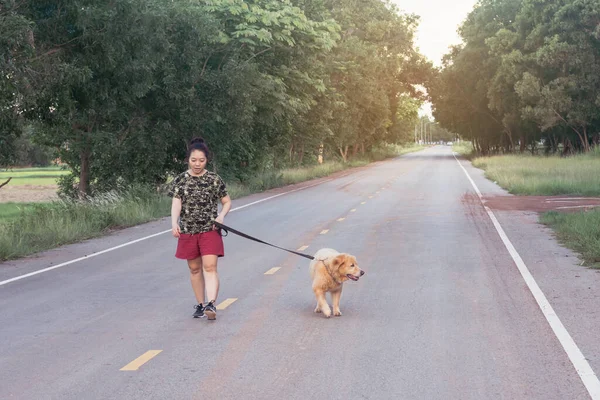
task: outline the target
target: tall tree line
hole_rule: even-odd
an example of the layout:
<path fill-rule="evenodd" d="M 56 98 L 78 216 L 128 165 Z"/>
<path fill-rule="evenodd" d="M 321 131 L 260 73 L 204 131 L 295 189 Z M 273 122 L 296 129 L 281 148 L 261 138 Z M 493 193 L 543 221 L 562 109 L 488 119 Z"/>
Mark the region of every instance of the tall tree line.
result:
<path fill-rule="evenodd" d="M 434 107 L 434 116 L 443 126 L 474 142 L 477 150 L 482 153 L 525 151 L 528 146 L 533 150 L 540 141 L 544 142 L 547 152 L 586 152 L 600 143 L 600 2 L 596 0 L 480 0 L 459 29 L 464 44 L 453 48 L 444 58 L 443 66 L 428 88 Z"/>
<path fill-rule="evenodd" d="M 120 182 L 156 183 L 181 170 L 187 139 L 202 135 L 214 149 L 213 167 L 226 177 L 245 180 L 258 170 L 314 162 L 321 144 L 327 153 L 345 159 L 384 143 L 399 143 L 412 140 L 412 130 L 423 95 L 414 86 L 425 82 L 431 74 L 431 65 L 414 49 L 413 37 L 419 18 L 401 13 L 388 0 L 117 0 L 106 2 L 87 0 L 0 0 L 0 164 L 10 164 L 17 138 L 26 128 L 38 143 L 55 148 L 59 157 L 73 169 L 72 183 L 77 181 L 80 194 L 110 189 Z"/>

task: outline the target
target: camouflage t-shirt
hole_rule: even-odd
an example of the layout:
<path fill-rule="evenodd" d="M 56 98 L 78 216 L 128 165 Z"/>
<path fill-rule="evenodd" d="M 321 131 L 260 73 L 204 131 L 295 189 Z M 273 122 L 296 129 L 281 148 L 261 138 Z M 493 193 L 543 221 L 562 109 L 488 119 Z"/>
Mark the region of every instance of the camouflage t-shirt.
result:
<path fill-rule="evenodd" d="M 221 177 L 215 173 L 207 171 L 201 176 L 193 176 L 187 171 L 177 176 L 174 180 L 169 191 L 169 196 L 181 199 L 182 203 L 182 207 L 180 217 L 180 229 L 182 233 L 193 234 L 207 232 L 213 229 L 213 222 L 218 215 L 218 205 L 221 199 L 227 195 L 227 189 Z"/>

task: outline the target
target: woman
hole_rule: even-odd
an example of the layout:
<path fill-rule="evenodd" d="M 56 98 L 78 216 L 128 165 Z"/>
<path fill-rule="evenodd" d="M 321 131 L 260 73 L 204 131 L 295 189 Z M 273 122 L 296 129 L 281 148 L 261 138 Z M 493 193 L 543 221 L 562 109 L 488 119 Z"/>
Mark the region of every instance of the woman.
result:
<path fill-rule="evenodd" d="M 217 298 L 219 287 L 219 280 L 217 270 L 217 259 L 224 256 L 224 248 L 223 241 L 218 229 L 214 224 L 214 220 L 222 224 L 231 207 L 231 200 L 223 180 L 215 173 L 205 170 L 210 156 L 208 146 L 202 138 L 195 138 L 188 144 L 187 157 L 189 169 L 176 177 L 169 193 L 172 198 L 171 220 L 172 224 L 172 234 L 178 241 L 175 257 L 187 260 L 192 287 L 198 304 L 195 307 L 194 318 L 201 318 L 208 316 L 209 321 L 216 319 L 216 311 L 215 302 Z M 222 203 L 222 211 L 218 213 L 218 202 Z M 205 303 L 205 293 L 209 301 Z"/>

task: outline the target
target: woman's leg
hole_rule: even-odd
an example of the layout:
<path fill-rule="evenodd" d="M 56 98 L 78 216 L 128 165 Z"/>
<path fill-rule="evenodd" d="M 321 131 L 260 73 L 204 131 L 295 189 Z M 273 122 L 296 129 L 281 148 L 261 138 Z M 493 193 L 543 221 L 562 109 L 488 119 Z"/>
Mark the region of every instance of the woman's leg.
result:
<path fill-rule="evenodd" d="M 201 257 L 201 265 L 203 268 L 203 276 L 206 287 L 207 302 L 216 301 L 218 295 L 219 287 L 219 279 L 217 271 L 217 265 L 218 255 L 207 255 Z"/>
<path fill-rule="evenodd" d="M 198 257 L 188 261 L 188 265 L 190 272 L 190 279 L 195 296 L 198 304 L 204 303 L 205 293 L 205 284 L 204 277 L 202 271 L 203 264 L 202 257 Z"/>

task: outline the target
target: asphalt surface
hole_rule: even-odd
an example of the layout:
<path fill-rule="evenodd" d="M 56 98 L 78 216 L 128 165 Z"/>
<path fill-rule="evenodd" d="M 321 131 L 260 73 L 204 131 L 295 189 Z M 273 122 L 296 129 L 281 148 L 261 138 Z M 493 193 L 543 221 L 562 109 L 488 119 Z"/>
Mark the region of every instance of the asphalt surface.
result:
<path fill-rule="evenodd" d="M 271 243 L 310 254 L 325 246 L 355 255 L 366 274 L 357 282 L 345 283 L 341 304 L 343 316 L 327 318 L 313 312 L 315 301 L 310 285 L 307 259 L 230 234 L 225 239 L 226 256 L 218 262 L 221 285 L 218 302 L 227 302 L 215 321 L 192 319 L 194 299 L 185 262 L 174 258 L 176 241 L 168 232 L 58 268 L 0 285 L 0 399 L 511 399 L 590 399 L 590 394 L 539 307 L 449 147 L 439 146 L 329 178 L 236 200 L 225 224 Z M 600 273 L 578 266 L 576 256 L 557 244 L 548 230 L 538 224 L 534 214 L 523 212 L 497 212 L 498 220 L 571 336 L 596 373 L 600 370 L 599 334 L 600 330 Z M 170 229 L 169 219 L 113 233 L 107 237 L 50 251 L 31 258 L 0 265 L 0 282 Z M 506 194 L 465 161 L 461 161 L 483 194 Z M 140 357 L 146 357 L 130 370 L 121 370 Z"/>

